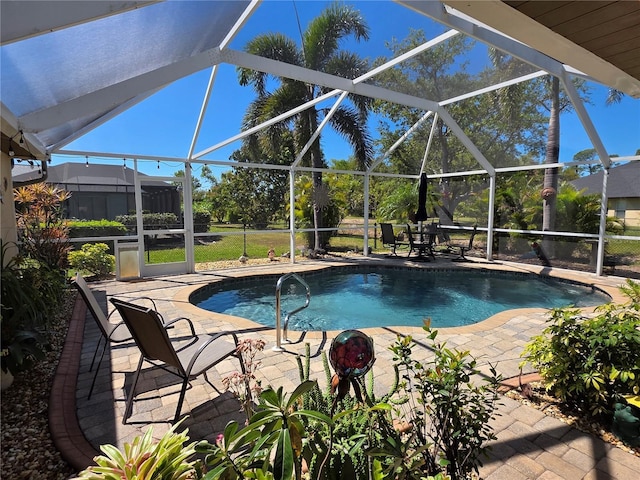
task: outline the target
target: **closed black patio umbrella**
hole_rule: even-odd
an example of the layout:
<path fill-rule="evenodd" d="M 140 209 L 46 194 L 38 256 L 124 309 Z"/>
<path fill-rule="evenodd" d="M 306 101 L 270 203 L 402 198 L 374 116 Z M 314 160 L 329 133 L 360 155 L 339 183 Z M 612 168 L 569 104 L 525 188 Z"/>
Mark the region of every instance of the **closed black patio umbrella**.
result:
<path fill-rule="evenodd" d="M 424 261 L 428 259 L 423 256 L 424 248 L 424 239 L 422 222 L 428 219 L 428 216 L 426 208 L 427 198 L 428 182 L 426 173 L 422 173 L 420 177 L 418 203 L 418 208 L 416 214 L 416 220 L 419 225 L 420 241 L 420 245 L 418 258 Z"/>
<path fill-rule="evenodd" d="M 426 173 L 422 173 L 420 177 L 419 187 L 418 208 L 416 214 L 416 221 L 421 222 L 428 219 L 427 209 L 426 211 L 427 196 L 428 182 Z"/>

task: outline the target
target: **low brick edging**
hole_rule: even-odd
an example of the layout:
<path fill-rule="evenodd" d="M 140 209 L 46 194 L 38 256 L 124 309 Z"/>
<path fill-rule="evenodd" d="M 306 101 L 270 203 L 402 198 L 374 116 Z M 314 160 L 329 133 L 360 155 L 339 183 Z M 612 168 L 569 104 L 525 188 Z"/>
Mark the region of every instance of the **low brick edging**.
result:
<path fill-rule="evenodd" d="M 100 454 L 89 442 L 84 435 L 79 425 L 76 409 L 76 392 L 80 358 L 83 341 L 85 320 L 87 309 L 85 304 L 80 295 L 77 295 L 69 325 L 68 331 L 53 382 L 49 402 L 49 428 L 53 442 L 65 461 L 69 463 L 78 472 L 94 464 L 94 457 Z"/>
<path fill-rule="evenodd" d="M 525 385 L 529 383 L 542 381 L 542 378 L 538 372 L 531 372 L 533 373 L 524 374 L 506 379 L 500 382 L 498 390 L 501 393 L 506 393 L 506 392 L 520 388 L 521 385 Z"/>

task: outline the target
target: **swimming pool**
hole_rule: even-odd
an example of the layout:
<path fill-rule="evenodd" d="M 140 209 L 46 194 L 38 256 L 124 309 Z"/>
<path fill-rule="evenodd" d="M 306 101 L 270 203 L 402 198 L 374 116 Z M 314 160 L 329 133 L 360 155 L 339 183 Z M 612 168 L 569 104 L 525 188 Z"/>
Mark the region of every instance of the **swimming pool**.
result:
<path fill-rule="evenodd" d="M 311 292 L 310 307 L 292 316 L 288 330 L 307 330 L 312 331 L 354 329 L 387 326 L 422 326 L 424 319 L 431 318 L 433 328 L 469 325 L 483 320 L 495 314 L 509 309 L 535 307 L 549 308 L 570 306 L 581 307 L 599 305 L 611 301 L 609 296 L 593 287 L 531 274 L 476 270 L 434 270 L 378 267 L 374 270 L 359 268 L 334 268 L 312 273 L 300 274 L 309 285 Z M 275 326 L 275 287 L 279 275 L 230 280 L 207 285 L 193 293 L 189 301 L 199 307 L 214 312 L 242 317 L 267 326 Z M 304 304 L 306 289 L 294 279 L 288 279 L 282 287 L 282 316 Z"/>

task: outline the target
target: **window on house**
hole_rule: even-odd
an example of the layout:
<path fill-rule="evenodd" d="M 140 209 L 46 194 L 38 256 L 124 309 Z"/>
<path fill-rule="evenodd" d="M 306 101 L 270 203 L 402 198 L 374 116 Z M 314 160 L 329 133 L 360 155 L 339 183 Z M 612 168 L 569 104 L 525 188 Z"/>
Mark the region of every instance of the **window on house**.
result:
<path fill-rule="evenodd" d="M 626 201 L 623 199 L 619 199 L 616 201 L 615 208 L 615 217 L 619 219 L 625 219 L 626 209 Z"/>

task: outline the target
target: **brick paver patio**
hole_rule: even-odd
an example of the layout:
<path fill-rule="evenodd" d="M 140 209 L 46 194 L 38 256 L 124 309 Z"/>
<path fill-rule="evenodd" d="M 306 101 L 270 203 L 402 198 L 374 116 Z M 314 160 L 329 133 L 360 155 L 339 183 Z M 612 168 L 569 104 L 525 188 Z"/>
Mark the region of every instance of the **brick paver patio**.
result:
<path fill-rule="evenodd" d="M 138 351 L 133 344 L 113 345 L 105 358 L 91 400 L 86 399 L 93 374 L 87 371 L 100 333 L 79 299 L 56 380 L 50 413 L 55 441 L 67 460 L 78 469 L 86 467 L 98 452 L 99 445 L 107 443 L 121 447 L 152 425 L 156 438 L 169 428 L 180 390 L 173 377 L 160 370 L 146 368 L 140 381 L 132 416 L 124 426 L 121 421 L 125 406 L 125 389 L 130 385 L 138 360 Z M 505 397 L 492 424 L 498 438 L 492 442 L 492 456 L 481 469 L 481 476 L 487 480 L 550 479 L 636 479 L 640 470 L 640 458 L 575 429 L 534 409 Z M 328 348 L 335 332 L 310 332 L 300 341 L 285 345 L 286 352 L 273 352 L 275 332 L 249 321 L 203 311 L 188 302 L 189 294 L 197 288 L 224 277 L 297 271 L 355 262 L 403 264 L 405 259 L 360 258 L 351 260 L 320 260 L 292 265 L 283 261 L 259 267 L 246 267 L 125 282 L 111 280 L 91 283 L 90 287 L 106 308 L 106 297 L 134 298 L 143 295 L 154 299 L 165 318 L 189 316 L 201 332 L 236 330 L 241 338 L 263 338 L 267 345 L 261 357 L 262 364 L 259 373 L 264 385 L 282 386 L 290 393 L 299 382 L 296 356 L 304 354 L 306 341 L 311 345 L 312 369 L 322 386 L 324 380 L 319 351 Z M 506 378 L 517 375 L 523 345 L 543 328 L 547 315 L 543 309 L 521 309 L 502 313 L 472 326 L 440 329 L 438 337 L 452 347 L 471 351 L 483 369 L 488 370 L 489 362 Z M 243 421 L 237 403 L 229 393 L 219 393 L 200 378 L 191 383 L 186 395 L 182 412 L 189 415 L 183 425 L 189 428 L 191 439 L 214 439 L 230 419 Z M 388 327 L 364 330 L 374 339 L 376 354 L 376 391 L 385 392 L 392 375 L 384 372 L 392 359 L 388 348 L 399 334 L 412 334 L 417 341 L 425 336 L 421 328 Z M 617 288 L 624 280 L 616 277 L 598 277 L 589 274 L 547 269 L 546 273 L 590 283 L 608 291 L 619 299 Z M 540 271 L 538 267 L 501 264 L 477 261 L 467 264 L 455 264 L 440 258 L 435 262 L 423 264 L 423 268 L 492 268 Z M 238 368 L 237 362 L 225 361 L 214 368 L 210 379 L 221 389 L 220 379 Z M 417 348 L 414 353 L 418 358 L 430 356 L 428 348 Z M 290 338 L 297 339 L 299 332 L 290 332 Z"/>

